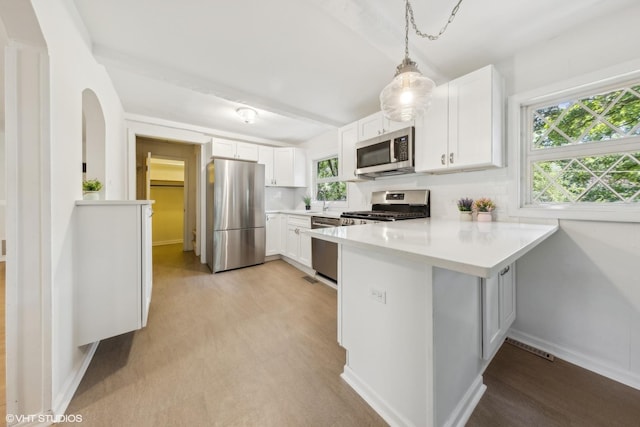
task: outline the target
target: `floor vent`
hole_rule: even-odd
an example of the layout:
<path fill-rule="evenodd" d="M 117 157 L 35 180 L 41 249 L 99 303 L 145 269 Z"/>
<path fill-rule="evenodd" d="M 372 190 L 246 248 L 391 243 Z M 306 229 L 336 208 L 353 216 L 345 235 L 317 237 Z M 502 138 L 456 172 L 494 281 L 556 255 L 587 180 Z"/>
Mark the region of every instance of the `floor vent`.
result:
<path fill-rule="evenodd" d="M 310 276 L 307 275 L 302 277 L 303 279 L 312 284 L 318 283 L 318 280 Z"/>
<path fill-rule="evenodd" d="M 506 338 L 505 342 L 527 351 L 540 357 L 550 361 L 554 361 L 555 356 L 549 353 L 544 351 L 537 348 L 510 338 Z"/>

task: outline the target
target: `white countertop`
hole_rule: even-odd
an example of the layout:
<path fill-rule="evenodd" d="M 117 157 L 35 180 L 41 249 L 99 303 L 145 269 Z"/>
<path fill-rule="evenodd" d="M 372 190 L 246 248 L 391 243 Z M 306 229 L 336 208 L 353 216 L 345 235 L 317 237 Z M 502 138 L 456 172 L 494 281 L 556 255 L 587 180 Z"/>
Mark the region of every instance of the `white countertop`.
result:
<path fill-rule="evenodd" d="M 500 222 L 464 222 L 457 220 L 445 220 L 431 218 L 329 228 L 307 231 L 312 237 L 367 249 L 391 253 L 419 260 L 434 266 L 485 278 L 493 276 L 529 251 L 552 234 L 558 229 L 558 225 L 546 225 Z"/>
<path fill-rule="evenodd" d="M 310 210 L 267 210 L 266 213 L 268 214 L 275 213 L 279 213 L 293 215 L 312 216 L 316 216 L 334 218 L 339 218 L 342 213 L 341 211 L 332 211 Z"/>
<path fill-rule="evenodd" d="M 154 204 L 156 200 L 76 200 L 76 206 L 97 205 L 139 205 Z"/>

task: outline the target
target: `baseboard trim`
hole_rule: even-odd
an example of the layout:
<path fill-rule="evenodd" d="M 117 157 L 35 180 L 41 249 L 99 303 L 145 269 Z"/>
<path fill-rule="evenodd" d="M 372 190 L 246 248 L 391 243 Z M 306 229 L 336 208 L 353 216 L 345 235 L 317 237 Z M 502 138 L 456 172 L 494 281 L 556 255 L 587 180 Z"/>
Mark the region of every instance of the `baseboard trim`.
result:
<path fill-rule="evenodd" d="M 567 348 L 544 340 L 523 332 L 517 330 L 511 329 L 508 334 L 509 337 L 532 346 L 553 354 L 557 357 L 575 365 L 631 387 L 640 390 L 640 375 L 621 369 Z"/>
<path fill-rule="evenodd" d="M 296 261 L 285 256 L 282 256 L 282 260 L 288 263 L 304 273 L 310 276 L 314 277 L 315 275 L 315 270 L 312 269 Z"/>
<path fill-rule="evenodd" d="M 88 350 L 78 368 L 74 374 L 69 379 L 66 383 L 61 394 L 54 398 L 52 411 L 54 415 L 61 415 L 65 414 L 66 410 L 87 370 L 94 355 L 97 349 L 99 342 L 90 343 Z"/>
<path fill-rule="evenodd" d="M 169 245 L 181 243 L 185 242 L 183 240 L 183 239 L 177 239 L 173 240 L 169 240 L 153 242 L 152 245 L 153 246 Z"/>
<path fill-rule="evenodd" d="M 339 376 L 350 386 L 392 427 L 397 427 L 414 426 L 411 422 L 398 413 L 390 406 L 373 390 L 352 371 L 349 367 L 345 365 L 343 373 Z"/>
<path fill-rule="evenodd" d="M 455 408 L 447 421 L 444 425 L 446 427 L 464 427 L 471 416 L 476 407 L 487 388 L 483 383 L 483 378 L 480 374 L 473 382 Z"/>

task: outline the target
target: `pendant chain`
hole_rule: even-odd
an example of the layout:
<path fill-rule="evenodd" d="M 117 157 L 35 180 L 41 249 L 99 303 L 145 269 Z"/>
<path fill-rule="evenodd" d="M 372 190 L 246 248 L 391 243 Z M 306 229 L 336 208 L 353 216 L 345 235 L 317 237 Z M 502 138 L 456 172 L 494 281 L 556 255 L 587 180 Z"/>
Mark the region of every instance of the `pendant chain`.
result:
<path fill-rule="evenodd" d="M 417 27 L 415 23 L 414 13 L 411 5 L 409 1 L 410 0 L 406 0 L 405 15 L 405 57 L 408 57 L 408 44 L 409 22 L 410 21 L 413 28 L 418 36 L 428 39 L 432 41 L 437 40 L 446 30 L 448 26 L 454 19 L 463 0 L 459 0 L 453 8 L 451 13 L 446 23 L 440 30 L 437 35 L 432 35 L 425 33 L 421 32 Z"/>

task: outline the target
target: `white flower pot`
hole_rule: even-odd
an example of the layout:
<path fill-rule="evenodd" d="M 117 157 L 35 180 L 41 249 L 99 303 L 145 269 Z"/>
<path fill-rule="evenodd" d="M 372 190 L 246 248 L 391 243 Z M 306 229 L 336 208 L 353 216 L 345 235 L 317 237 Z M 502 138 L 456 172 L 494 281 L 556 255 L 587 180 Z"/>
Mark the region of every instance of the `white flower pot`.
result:
<path fill-rule="evenodd" d="M 460 220 L 463 221 L 472 221 L 472 212 L 470 211 L 460 211 Z"/>
<path fill-rule="evenodd" d="M 95 191 L 85 191 L 83 194 L 83 200 L 100 200 L 100 196 L 99 192 Z"/>
<path fill-rule="evenodd" d="M 492 220 L 492 213 L 490 212 L 478 212 L 477 215 L 477 221 L 480 222 L 491 222 Z"/>

